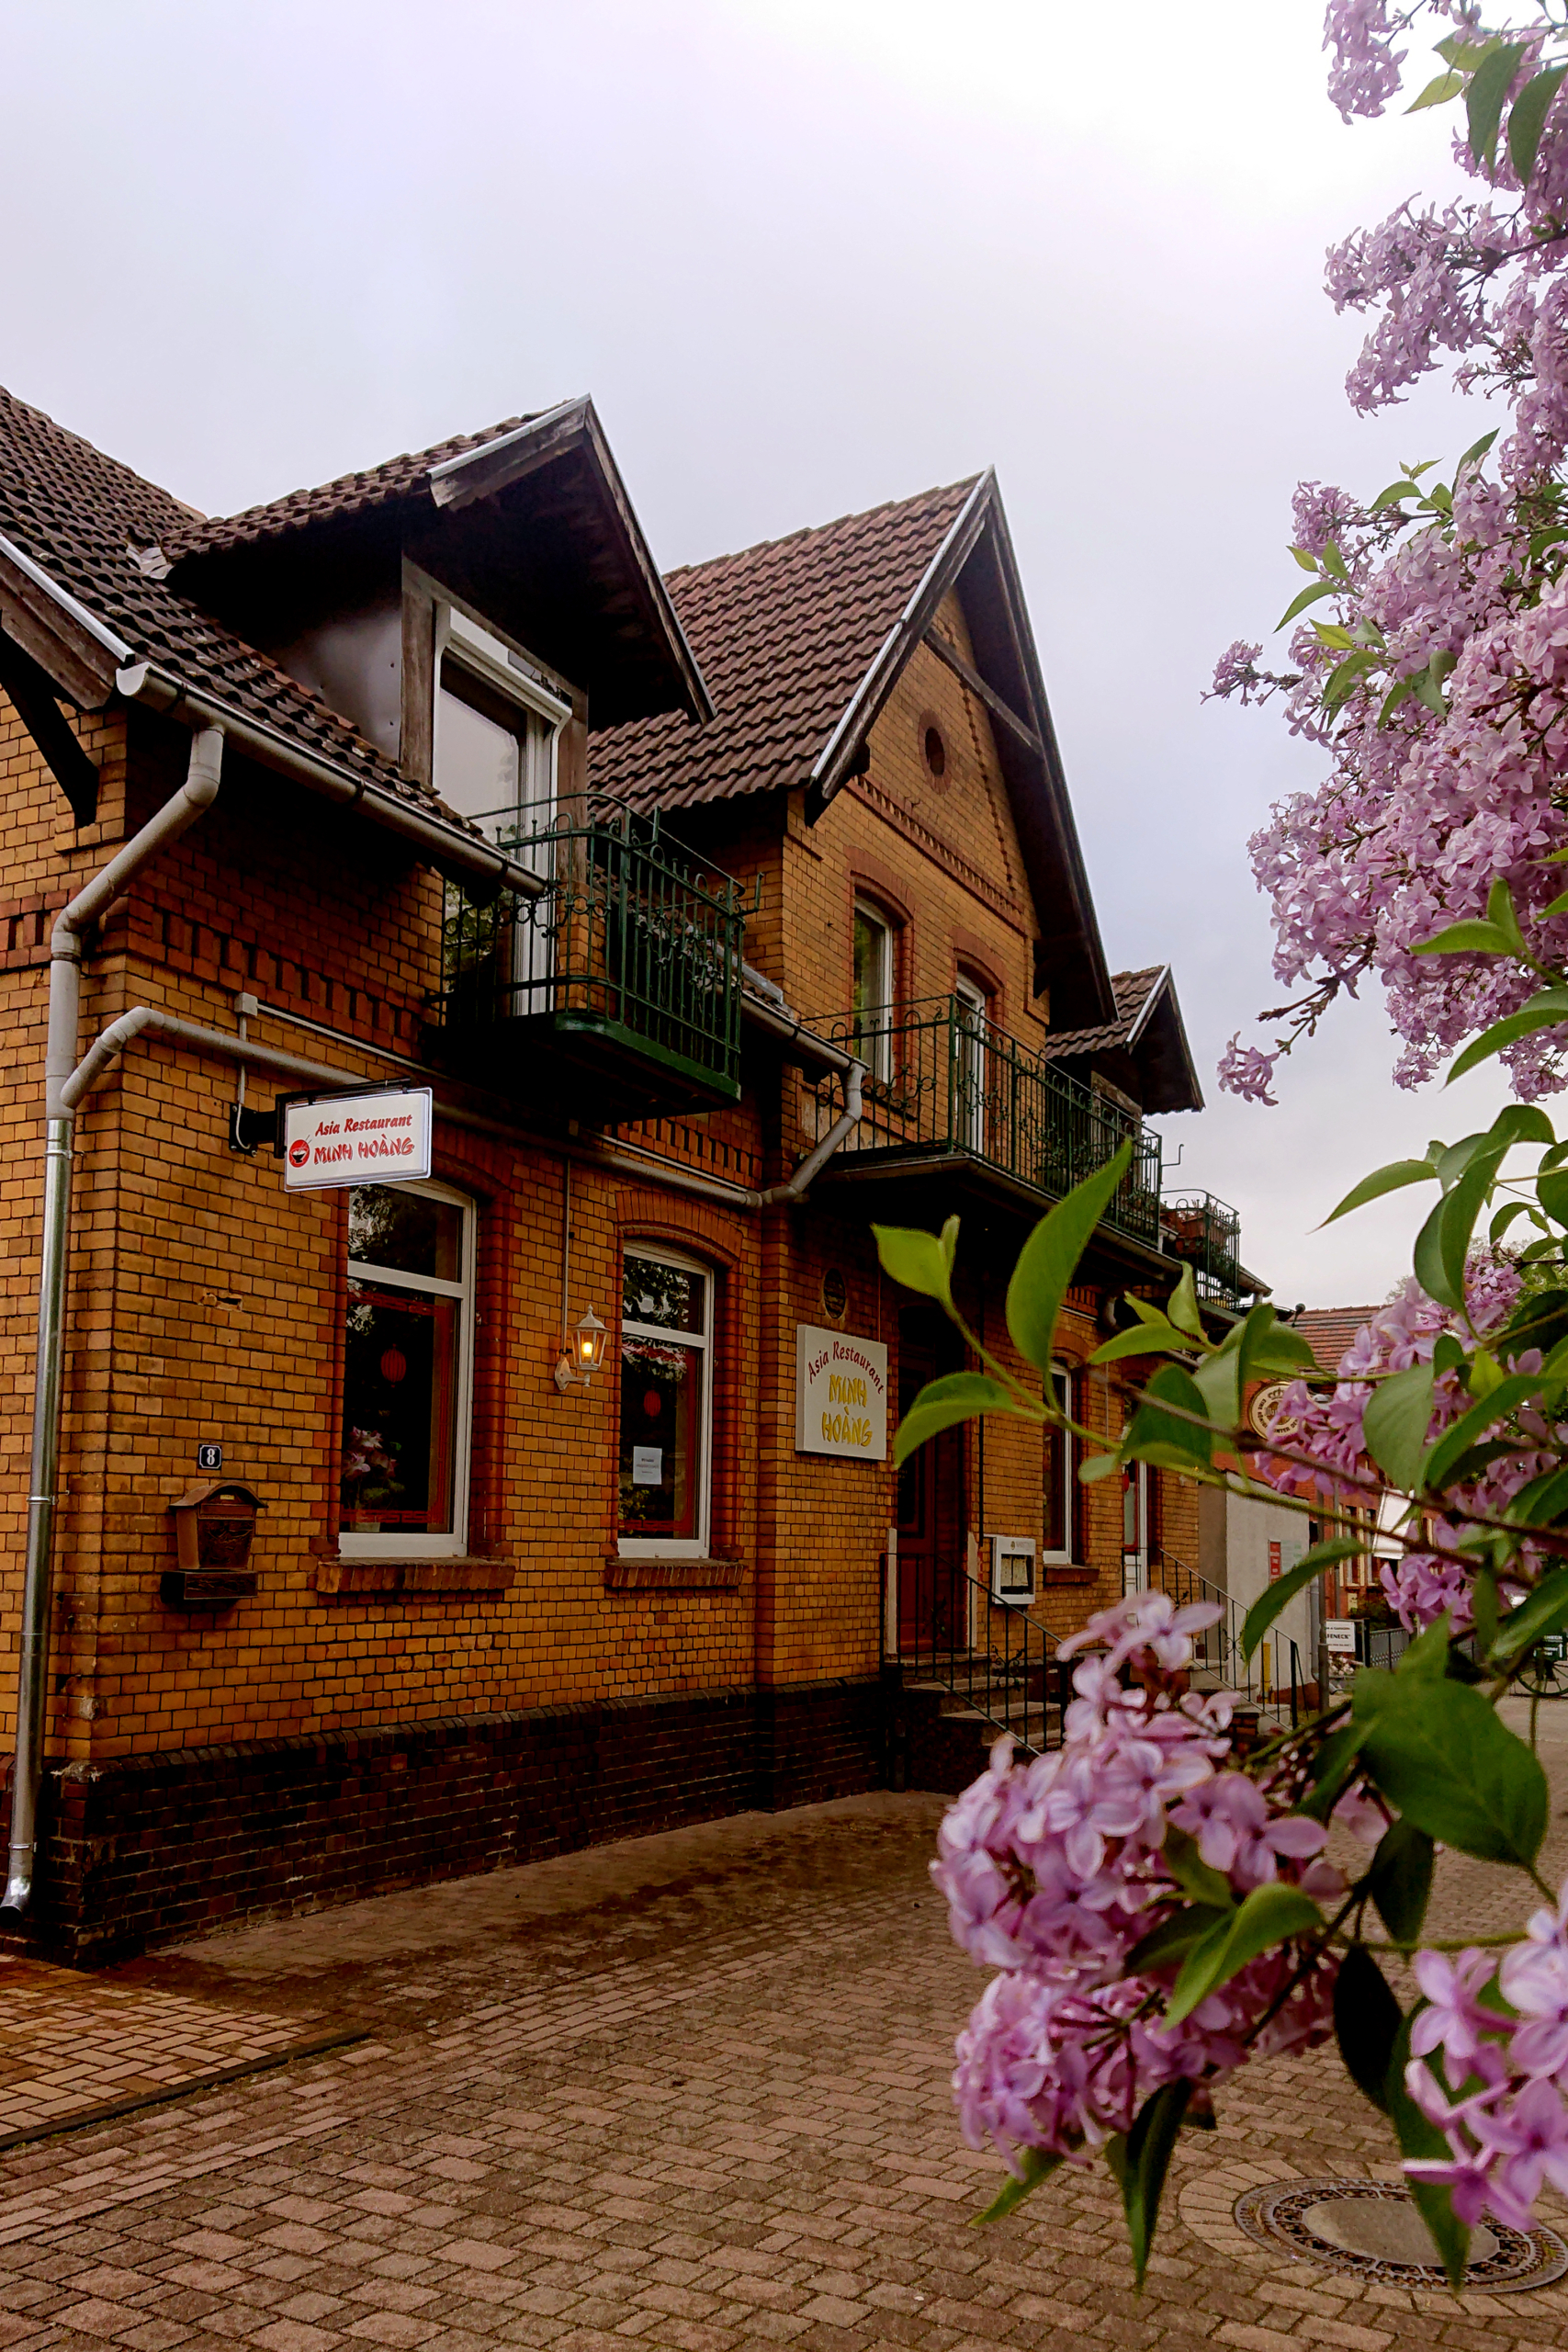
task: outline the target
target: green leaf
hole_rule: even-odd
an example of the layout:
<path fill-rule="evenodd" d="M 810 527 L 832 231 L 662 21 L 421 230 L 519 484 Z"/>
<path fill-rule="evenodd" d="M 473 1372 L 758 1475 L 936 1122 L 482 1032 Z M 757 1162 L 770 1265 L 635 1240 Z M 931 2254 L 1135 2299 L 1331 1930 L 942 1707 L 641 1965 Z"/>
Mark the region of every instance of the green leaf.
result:
<path fill-rule="evenodd" d="M 1356 647 L 1357 639 L 1341 624 L 1314 621 L 1313 627 L 1319 642 L 1331 650 L 1350 650 Z"/>
<path fill-rule="evenodd" d="M 1456 922 L 1414 947 L 1411 952 L 1418 956 L 1458 954 L 1516 954 L 1506 935 L 1495 923 L 1480 919 L 1466 919 Z"/>
<path fill-rule="evenodd" d="M 1078 1480 L 1086 1485 L 1095 1483 L 1121 1471 L 1122 1466 L 1119 1453 L 1113 1451 L 1090 1456 L 1080 1464 L 1077 1473 Z"/>
<path fill-rule="evenodd" d="M 1318 569 L 1318 560 L 1312 551 L 1299 545 L 1293 545 L 1288 550 L 1300 568 L 1316 576 Z"/>
<path fill-rule="evenodd" d="M 1197 1304 L 1193 1269 L 1190 1262 L 1182 1267 L 1176 1289 L 1167 1302 L 1166 1316 L 1171 1324 L 1201 1342 L 1203 1338 L 1203 1326 Z"/>
<path fill-rule="evenodd" d="M 1087 1361 L 1091 1364 L 1100 1364 L 1135 1356 L 1167 1352 L 1187 1356 L 1192 1352 L 1193 1343 L 1190 1338 L 1162 1317 L 1154 1321 L 1145 1321 L 1116 1336 L 1093 1352 Z"/>
<path fill-rule="evenodd" d="M 1203 1904 L 1190 1904 L 1174 1912 L 1146 1936 L 1127 1955 L 1123 1973 L 1130 1976 L 1148 1973 L 1184 1958 L 1190 1949 L 1235 1907 L 1228 1904 L 1222 1908 Z"/>
<path fill-rule="evenodd" d="M 1417 1280 L 1429 1295 L 1457 1311 L 1462 1303 L 1449 1279 L 1442 1251 L 1442 1220 L 1447 1203 L 1446 1195 L 1425 1221 L 1416 1237 L 1413 1251 L 1413 1264 Z"/>
<path fill-rule="evenodd" d="M 1314 1784 L 1310 1794 L 1298 1808 L 1312 1818 L 1325 1823 L 1356 1770 L 1363 1727 L 1354 1722 L 1331 1734 L 1319 1749 L 1315 1760 Z"/>
<path fill-rule="evenodd" d="M 1367 1452 L 1397 1488 L 1406 1492 L 1414 1490 L 1425 1450 L 1431 1416 L 1434 1378 L 1431 1364 L 1418 1364 L 1381 1381 L 1367 1402 L 1362 1418 Z"/>
<path fill-rule="evenodd" d="M 1464 75 L 1451 71 L 1438 75 L 1429 82 L 1405 111 L 1413 113 L 1449 102 L 1464 89 Z"/>
<path fill-rule="evenodd" d="M 1448 2161 L 1450 2155 L 1445 2135 L 1424 2117 L 1405 2088 L 1405 2071 L 1410 2060 L 1410 2030 L 1416 2010 L 1403 2021 L 1393 2046 L 1385 2084 L 1384 2106 L 1393 2121 L 1402 2155 L 1409 2159 Z M 1448 2189 L 1406 2175 L 1406 2186 L 1437 2245 L 1450 2285 L 1457 2292 L 1463 2281 L 1469 2259 L 1469 2230 L 1456 2219 Z"/>
<path fill-rule="evenodd" d="M 1133 1144 L 1129 1137 L 1104 1166 L 1075 1188 L 1034 1227 L 1018 1258 L 1006 1296 L 1007 1325 L 1017 1348 L 1036 1369 L 1047 1373 L 1052 1360 L 1055 1329 L 1063 1299 L 1086 1246 L 1111 1204 L 1131 1161 Z"/>
<path fill-rule="evenodd" d="M 1375 1851 L 1369 1873 L 1371 1896 L 1393 1942 L 1414 1949 L 1419 1939 L 1430 1895 L 1434 1865 L 1434 1842 L 1430 1836 L 1403 1818 L 1391 1825 Z"/>
<path fill-rule="evenodd" d="M 1325 1923 L 1319 1906 L 1297 1888 L 1277 1881 L 1253 1888 L 1228 1920 L 1223 1920 L 1194 1946 L 1183 1966 L 1166 2009 L 1164 2021 L 1170 2026 L 1180 2022 L 1207 1997 L 1258 1956 L 1284 1940 L 1322 1928 Z"/>
<path fill-rule="evenodd" d="M 1235 1910 L 1235 1897 L 1228 1880 L 1202 1860 L 1197 1843 L 1190 1835 L 1168 1825 L 1161 1851 L 1161 1863 L 1176 1884 L 1197 1905 L 1229 1914 Z"/>
<path fill-rule="evenodd" d="M 943 1375 L 925 1385 L 900 1420 L 894 1440 L 893 1457 L 895 1466 L 899 1468 L 919 1447 L 941 1432 L 982 1413 L 1006 1413 L 1021 1418 L 1017 1398 L 1002 1385 L 984 1374 L 965 1372 Z"/>
<path fill-rule="evenodd" d="M 1290 605 L 1277 627 L 1275 633 L 1283 628 L 1314 603 L 1325 596 L 1344 593 L 1341 583 L 1331 579 L 1318 581 L 1300 593 Z"/>
<path fill-rule="evenodd" d="M 1376 513 L 1390 505 L 1398 503 L 1410 497 L 1419 497 L 1421 493 L 1418 483 L 1401 478 L 1387 485 L 1375 498 L 1370 511 Z"/>
<path fill-rule="evenodd" d="M 1454 1464 L 1492 1428 L 1522 1403 L 1540 1393 L 1544 1382 L 1540 1374 L 1513 1374 L 1503 1377 L 1499 1384 L 1452 1424 L 1433 1444 L 1418 1472 L 1419 1484 L 1435 1490 L 1443 1487 Z"/>
<path fill-rule="evenodd" d="M 1450 1084 L 1486 1059 L 1530 1034 L 1568 1022 L 1568 990 L 1558 989 L 1540 991 L 1517 1012 L 1492 1024 L 1461 1051 L 1449 1071 L 1446 1082 Z"/>
<path fill-rule="evenodd" d="M 1213 1441 L 1210 1431 L 1159 1409 L 1162 1403 L 1178 1406 L 1185 1412 L 1207 1418 L 1205 1400 L 1190 1374 L 1175 1363 L 1162 1364 L 1146 1384 L 1121 1448 L 1122 1459 L 1138 1459 L 1160 1467 L 1189 1471 L 1194 1463 L 1207 1467 L 1212 1459 Z"/>
<path fill-rule="evenodd" d="M 1485 916 L 1506 938 L 1513 952 L 1522 959 L 1528 959 L 1529 951 L 1523 937 L 1508 885 L 1503 876 L 1495 876 L 1490 887 Z"/>
<path fill-rule="evenodd" d="M 1243 1658 L 1250 1658 L 1272 1623 L 1295 1596 L 1337 1561 L 1359 1556 L 1367 1550 L 1364 1540 L 1339 1538 L 1312 1547 L 1289 1569 L 1271 1581 L 1247 1613 L 1242 1634 Z"/>
<path fill-rule="evenodd" d="M 1350 1212 L 1393 1191 L 1414 1183 L 1437 1181 L 1437 1171 L 1430 1160 L 1409 1159 L 1387 1164 L 1360 1180 L 1322 1222 L 1325 1226 Z"/>
<path fill-rule="evenodd" d="M 1348 583 L 1349 576 L 1344 559 L 1334 539 L 1329 537 L 1325 543 L 1322 550 L 1321 560 L 1325 570 L 1342 582 Z"/>
<path fill-rule="evenodd" d="M 1494 427 L 1478 438 L 1461 457 L 1457 462 L 1455 471 L 1456 483 L 1466 468 L 1479 463 L 1490 450 L 1498 435 L 1499 427 Z"/>
<path fill-rule="evenodd" d="M 1202 1401 L 1203 1410 L 1209 1419 L 1228 1429 L 1235 1429 L 1241 1419 L 1241 1384 L 1238 1349 L 1227 1344 L 1206 1357 L 1190 1374 Z M 1239 1339 L 1241 1327 L 1234 1327 L 1229 1338 Z"/>
<path fill-rule="evenodd" d="M 1490 1654 L 1491 1662 L 1500 1666 L 1509 1666 L 1540 1640 L 1568 1626 L 1568 1566 L 1549 1572 L 1517 1608 L 1501 1620 Z M 1568 1473 L 1558 1472 L 1558 1478 L 1568 1476 Z"/>
<path fill-rule="evenodd" d="M 1335 1984 L 1333 2002 L 1334 2025 L 1340 2055 L 1352 2080 L 1372 2104 L 1387 2113 L 1386 2086 L 1390 2062 L 1403 2019 L 1398 2003 L 1378 1964 L 1361 1945 L 1353 1945 L 1344 1955 Z"/>
<path fill-rule="evenodd" d="M 1160 2202 L 1168 2165 L 1193 2087 L 1189 2080 L 1178 2080 L 1155 2092 L 1141 2109 L 1121 2154 L 1119 2175 L 1134 2261 L 1136 2288 L 1141 2291 L 1155 2235 Z"/>
<path fill-rule="evenodd" d="M 1568 1465 L 1549 1471 L 1534 1480 L 1511 1499 L 1503 1515 L 1506 1521 L 1519 1525 L 1551 1526 L 1568 1511 Z"/>
<path fill-rule="evenodd" d="M 982 2226 L 1002 2220 L 1058 2168 L 1065 2158 L 1060 2155 L 1032 2147 L 1016 2152 L 1022 2169 L 1022 2177 L 1010 2177 L 998 2195 L 983 2211 L 971 2217 L 972 2226 Z"/>
<path fill-rule="evenodd" d="M 1562 64 L 1538 73 L 1518 94 L 1510 111 L 1508 130 L 1508 152 L 1522 188 L 1529 186 L 1547 117 L 1568 67 Z"/>
<path fill-rule="evenodd" d="M 1551 1222 L 1559 1226 L 1568 1226 L 1568 1171 L 1553 1170 L 1537 1177 L 1536 1196 L 1540 1208 Z"/>
<path fill-rule="evenodd" d="M 1495 1145 L 1483 1151 L 1478 1151 L 1446 1197 L 1439 1224 L 1439 1249 L 1450 1292 L 1456 1303 L 1462 1304 L 1465 1295 L 1465 1269 L 1475 1224 L 1492 1191 L 1506 1146 Z"/>
<path fill-rule="evenodd" d="M 1452 1634 L 1450 1612 L 1446 1611 L 1409 1643 L 1395 1669 L 1396 1677 L 1441 1680 L 1448 1672 Z"/>
<path fill-rule="evenodd" d="M 920 1230 L 872 1225 L 882 1269 L 900 1285 L 935 1299 L 952 1313 L 951 1279 L 958 1232 L 958 1218 L 948 1218 L 940 1237 Z"/>
<path fill-rule="evenodd" d="M 1530 1869 L 1539 1851 L 1547 1821 L 1549 1790 L 1541 1766 L 1528 1746 L 1502 1723 L 1490 1702 L 1477 1690 L 1452 1680 L 1395 1675 L 1377 1692 L 1361 1752 L 1382 1792 L 1417 1829 L 1479 1859 Z"/>

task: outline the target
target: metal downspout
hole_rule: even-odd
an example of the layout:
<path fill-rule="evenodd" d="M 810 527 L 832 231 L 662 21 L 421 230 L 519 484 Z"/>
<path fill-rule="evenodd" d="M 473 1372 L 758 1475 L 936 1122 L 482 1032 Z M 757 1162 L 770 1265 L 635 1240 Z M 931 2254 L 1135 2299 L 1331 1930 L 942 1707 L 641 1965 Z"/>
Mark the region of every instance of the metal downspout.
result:
<path fill-rule="evenodd" d="M 61 911 L 51 933 L 47 1050 L 45 1170 L 28 1533 L 20 1641 L 7 1883 L 0 1915 L 18 1918 L 29 1908 L 33 1886 L 38 1800 L 42 1776 L 54 1526 L 57 1497 L 64 1317 L 75 1111 L 65 1091 L 76 1062 L 80 1022 L 82 937 L 152 855 L 197 822 L 219 793 L 224 738 L 220 729 L 205 728 L 193 738 L 186 782 L 179 791 Z"/>
<path fill-rule="evenodd" d="M 757 1193 L 748 1193 L 747 1206 L 761 1209 L 800 1202 L 813 1180 L 860 1121 L 865 1065 L 852 1059 L 846 1071 L 844 1109 L 822 1140 L 784 1182 Z"/>

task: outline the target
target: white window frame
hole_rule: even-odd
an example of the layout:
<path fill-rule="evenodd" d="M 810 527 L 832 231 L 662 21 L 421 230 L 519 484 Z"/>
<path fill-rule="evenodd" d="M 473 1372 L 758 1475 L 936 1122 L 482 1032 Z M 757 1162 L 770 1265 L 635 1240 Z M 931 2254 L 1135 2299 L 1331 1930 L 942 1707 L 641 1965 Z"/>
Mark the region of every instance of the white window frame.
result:
<path fill-rule="evenodd" d="M 340 1528 L 339 1549 L 344 1556 L 414 1559 L 459 1557 L 467 1553 L 472 1429 L 472 1396 L 475 1317 L 474 1302 L 478 1211 L 473 1197 L 439 1182 L 421 1181 L 399 1188 L 458 1207 L 462 1213 L 461 1278 L 456 1281 L 413 1273 L 364 1261 L 347 1260 L 348 1281 L 369 1281 L 377 1286 L 454 1298 L 459 1300 L 453 1455 L 453 1530 L 420 1534 L 408 1531 L 372 1533 Z"/>
<path fill-rule="evenodd" d="M 857 1041 L 868 1062 L 868 1076 L 878 1084 L 890 1084 L 892 1077 L 892 1039 L 897 975 L 895 925 L 884 909 L 869 899 L 857 895 L 853 901 L 852 914 L 854 923 L 863 920 L 874 928 L 880 940 L 878 987 L 875 999 L 880 1024 L 873 1029 L 869 1036 Z M 852 927 L 852 995 L 853 973 L 853 933 Z"/>
<path fill-rule="evenodd" d="M 443 603 L 436 609 L 432 774 L 439 792 L 441 773 L 441 716 L 446 659 L 450 656 L 456 667 L 544 721 L 547 728 L 544 791 L 531 792 L 526 776 L 520 779 L 519 807 L 543 805 L 553 814 L 556 797 L 560 732 L 571 716 L 570 703 L 550 690 L 540 678 L 516 666 L 525 658 L 457 606 Z M 525 843 L 519 846 L 520 862 L 532 864 Z"/>
<path fill-rule="evenodd" d="M 980 983 L 961 972 L 955 978 L 954 997 L 963 1009 L 960 1017 L 968 1045 L 960 1047 L 954 1076 L 966 1080 L 967 1099 L 961 1101 L 964 1148 L 977 1153 L 984 1152 L 986 1136 L 987 1030 L 990 1019 L 989 998 Z"/>
<path fill-rule="evenodd" d="M 621 1255 L 622 1299 L 625 1295 L 625 1270 L 627 1260 L 649 1261 L 701 1276 L 704 1283 L 704 1317 L 701 1330 L 674 1329 L 667 1325 L 646 1324 L 622 1315 L 617 1340 L 627 1337 L 678 1344 L 699 1351 L 701 1387 L 696 1433 L 697 1453 L 695 1533 L 691 1538 L 626 1536 L 620 1532 L 618 1489 L 620 1385 L 625 1370 L 617 1355 L 616 1379 L 617 1540 L 620 1556 L 630 1558 L 705 1558 L 708 1555 L 711 1537 L 713 1368 L 713 1338 L 716 1281 L 712 1264 L 667 1247 L 634 1240 L 624 1243 Z"/>
<path fill-rule="evenodd" d="M 1045 1544 L 1043 1513 L 1041 1565 L 1072 1566 L 1076 1492 L 1075 1441 L 1071 1432 L 1058 1428 L 1055 1432 L 1060 1445 L 1062 1487 L 1057 1498 L 1061 1511 L 1065 1543 L 1061 1548 L 1052 1548 Z M 1069 1363 L 1053 1361 L 1048 1376 L 1054 1385 L 1061 1384 L 1056 1400 L 1070 1418 L 1075 1409 L 1076 1368 Z"/>

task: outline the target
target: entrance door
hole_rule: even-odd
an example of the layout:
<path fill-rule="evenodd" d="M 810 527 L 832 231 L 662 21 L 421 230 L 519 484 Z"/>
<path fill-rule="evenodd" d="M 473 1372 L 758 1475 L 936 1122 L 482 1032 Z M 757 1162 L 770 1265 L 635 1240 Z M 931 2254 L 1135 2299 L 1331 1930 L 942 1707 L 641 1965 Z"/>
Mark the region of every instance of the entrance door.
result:
<path fill-rule="evenodd" d="M 915 1452 L 899 1473 L 897 1494 L 899 1650 L 906 1657 L 966 1652 L 970 1645 L 967 1617 L 963 1430 L 947 1430 Z M 900 1314 L 898 1408 L 901 1419 L 926 1382 L 959 1366 L 946 1326 L 916 1308 Z"/>

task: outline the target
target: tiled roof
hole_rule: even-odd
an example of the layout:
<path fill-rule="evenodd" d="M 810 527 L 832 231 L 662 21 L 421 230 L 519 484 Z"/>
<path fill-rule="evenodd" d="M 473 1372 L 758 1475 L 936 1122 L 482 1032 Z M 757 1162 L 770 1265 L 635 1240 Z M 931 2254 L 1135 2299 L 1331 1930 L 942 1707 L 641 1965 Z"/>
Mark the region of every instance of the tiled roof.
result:
<path fill-rule="evenodd" d="M 1111 985 L 1117 1007 L 1115 1022 L 1049 1034 L 1041 1048 L 1043 1058 L 1067 1058 L 1104 1050 L 1127 1043 L 1157 984 L 1167 978 L 1168 967 L 1159 966 L 1111 975 Z"/>
<path fill-rule="evenodd" d="M 1337 1372 L 1342 1356 L 1351 1345 L 1359 1330 L 1382 1310 L 1379 1305 L 1304 1310 L 1292 1317 L 1292 1327 L 1306 1338 L 1323 1371 Z"/>
<path fill-rule="evenodd" d="M 610 729 L 590 741 L 592 783 L 633 800 L 673 808 L 801 784 L 971 493 L 972 479 L 666 574 L 666 586 L 716 704 L 717 716 L 699 731 L 676 714 Z"/>
<path fill-rule="evenodd" d="M 351 773 L 356 771 L 405 798 L 435 808 L 434 796 L 405 781 L 395 766 L 310 690 L 139 564 L 130 549 L 170 544 L 193 523 L 193 511 L 32 407 L 0 389 L 0 531 L 130 646 L 134 654 Z"/>
<path fill-rule="evenodd" d="M 428 473 L 434 465 L 480 447 L 532 420 L 518 415 L 476 434 L 457 435 L 421 452 L 406 453 L 381 464 L 312 488 L 303 488 L 227 518 L 186 518 L 184 526 L 163 538 L 162 546 L 170 561 L 282 536 L 288 531 L 345 516 L 428 489 Z"/>

